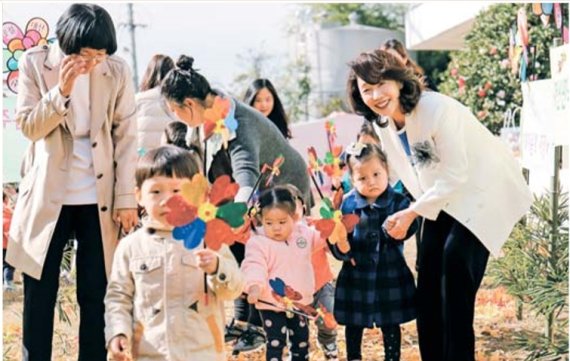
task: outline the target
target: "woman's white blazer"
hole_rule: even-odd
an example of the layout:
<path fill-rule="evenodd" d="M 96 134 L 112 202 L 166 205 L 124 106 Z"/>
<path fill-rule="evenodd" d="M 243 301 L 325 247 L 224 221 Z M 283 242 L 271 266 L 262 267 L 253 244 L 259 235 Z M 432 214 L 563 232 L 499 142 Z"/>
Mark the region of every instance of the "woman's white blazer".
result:
<path fill-rule="evenodd" d="M 492 254 L 497 255 L 515 225 L 529 209 L 532 202 L 532 195 L 525 181 L 520 167 L 503 142 L 491 133 L 477 120 L 469 109 L 454 99 L 436 92 L 424 91 L 414 110 L 405 116 L 405 127 L 412 155 L 409 160 L 397 134 L 394 122 L 388 118 L 388 126 L 384 128 L 374 125 L 380 137 L 382 146 L 388 157 L 391 179 L 400 179 L 416 200 L 411 208 L 426 219 L 435 220 L 441 211 L 446 212 L 472 232 Z"/>

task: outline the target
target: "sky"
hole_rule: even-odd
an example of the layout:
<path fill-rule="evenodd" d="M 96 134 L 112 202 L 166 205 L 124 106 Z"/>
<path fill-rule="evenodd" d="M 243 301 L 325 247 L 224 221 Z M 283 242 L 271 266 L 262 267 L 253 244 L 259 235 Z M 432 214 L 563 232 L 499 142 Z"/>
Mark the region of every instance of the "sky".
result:
<path fill-rule="evenodd" d="M 136 29 L 136 43 L 139 80 L 141 79 L 150 58 L 157 53 L 169 55 L 176 59 L 181 53 L 195 57 L 195 67 L 215 86 L 227 87 L 244 68 L 241 62 L 236 59 L 237 55 L 245 53 L 249 49 L 262 49 L 273 56 L 272 61 L 278 65 L 288 54 L 288 41 L 284 28 L 288 18 L 292 17 L 298 5 L 281 3 L 224 3 L 134 2 L 134 23 L 146 25 Z M 50 34 L 54 33 L 56 21 L 70 3 L 44 3 L 15 2 L 2 4 L 2 22 L 13 21 L 23 29 L 28 19 L 38 16 L 43 17 L 50 26 Z M 123 49 L 130 48 L 130 38 L 126 27 L 122 26 L 127 20 L 127 6 L 125 2 L 95 2 L 109 11 L 115 23 L 119 45 L 118 55 L 124 57 L 131 65 L 131 55 Z"/>

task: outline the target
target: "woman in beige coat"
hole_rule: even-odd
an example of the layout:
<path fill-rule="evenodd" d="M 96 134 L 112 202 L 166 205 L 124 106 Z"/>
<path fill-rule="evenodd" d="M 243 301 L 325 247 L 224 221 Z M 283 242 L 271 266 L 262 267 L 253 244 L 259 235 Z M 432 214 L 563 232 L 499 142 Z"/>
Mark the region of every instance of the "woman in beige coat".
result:
<path fill-rule="evenodd" d="M 7 257 L 8 262 L 24 273 L 23 350 L 24 360 L 51 360 L 54 313 L 63 248 L 73 232 L 78 240 L 77 259 L 77 297 L 80 308 L 79 347 L 79 360 L 105 360 L 104 325 L 104 296 L 120 225 L 127 232 L 137 223 L 136 204 L 134 196 L 134 166 L 136 162 L 136 134 L 134 92 L 129 69 L 123 60 L 113 55 L 117 48 L 115 29 L 110 15 L 101 7 L 91 4 L 75 4 L 70 6 L 57 22 L 56 33 L 59 45 L 47 45 L 30 49 L 20 58 L 17 106 L 17 121 L 24 135 L 32 141 L 28 163 L 20 187 L 20 195 L 15 208 Z"/>

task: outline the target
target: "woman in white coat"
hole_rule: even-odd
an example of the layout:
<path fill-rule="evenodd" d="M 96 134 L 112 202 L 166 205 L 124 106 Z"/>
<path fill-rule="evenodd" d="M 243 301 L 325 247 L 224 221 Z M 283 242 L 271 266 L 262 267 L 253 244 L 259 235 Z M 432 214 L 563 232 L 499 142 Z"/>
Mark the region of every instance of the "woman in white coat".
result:
<path fill-rule="evenodd" d="M 408 209 L 399 212 L 388 218 L 385 228 L 394 239 L 401 239 L 414 219 L 419 216 L 425 218 L 419 254 L 417 323 L 421 355 L 423 361 L 474 361 L 475 340 L 473 326 L 475 297 L 485 271 L 489 253 L 498 254 L 515 224 L 530 208 L 532 197 L 516 161 L 498 138 L 494 136 L 476 119 L 468 108 L 451 98 L 436 92 L 425 91 L 421 82 L 392 55 L 382 49 L 361 54 L 349 64 L 350 70 L 347 86 L 348 98 L 355 112 L 374 122 L 387 156 L 392 176 L 399 178 L 415 199 Z"/>
<path fill-rule="evenodd" d="M 140 85 L 140 92 L 135 95 L 135 99 L 137 110 L 137 145 L 140 153 L 143 153 L 161 145 L 161 138 L 166 128 L 168 123 L 178 120 L 168 108 L 164 98 L 160 92 L 160 84 L 170 70 L 174 68 L 174 61 L 168 56 L 160 54 L 156 54 L 151 59 L 146 70 L 142 81 Z"/>
<path fill-rule="evenodd" d="M 137 223 L 136 202 L 134 195 L 134 167 L 136 163 L 136 135 L 134 89 L 129 68 L 125 61 L 114 55 L 117 47 L 114 25 L 108 12 L 95 4 L 72 4 L 60 18 L 56 26 L 57 43 L 28 49 L 20 59 L 16 120 L 23 133 L 33 144 L 14 213 L 6 261 L 24 272 L 23 340 L 23 359 L 29 361 L 51 360 L 54 314 L 63 249 L 73 232 L 78 242 L 76 262 L 77 276 L 77 296 L 80 312 L 79 339 L 79 361 L 100 361 L 106 358 L 104 334 L 104 297 L 120 224 L 127 232 Z"/>

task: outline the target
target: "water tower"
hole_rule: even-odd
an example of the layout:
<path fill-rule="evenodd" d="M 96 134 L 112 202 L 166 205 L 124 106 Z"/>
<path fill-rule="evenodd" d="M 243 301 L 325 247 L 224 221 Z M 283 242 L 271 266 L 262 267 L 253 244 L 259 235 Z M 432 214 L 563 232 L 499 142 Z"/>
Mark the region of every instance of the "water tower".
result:
<path fill-rule="evenodd" d="M 341 26 L 308 26 L 307 32 L 306 49 L 307 59 L 311 67 L 311 82 L 312 86 L 311 103 L 325 104 L 330 98 L 339 97 L 345 100 L 345 88 L 348 71 L 347 63 L 362 52 L 377 48 L 388 39 L 395 38 L 405 43 L 405 37 L 402 32 L 358 24 L 358 14 L 352 13 L 349 17 L 350 24 Z"/>

